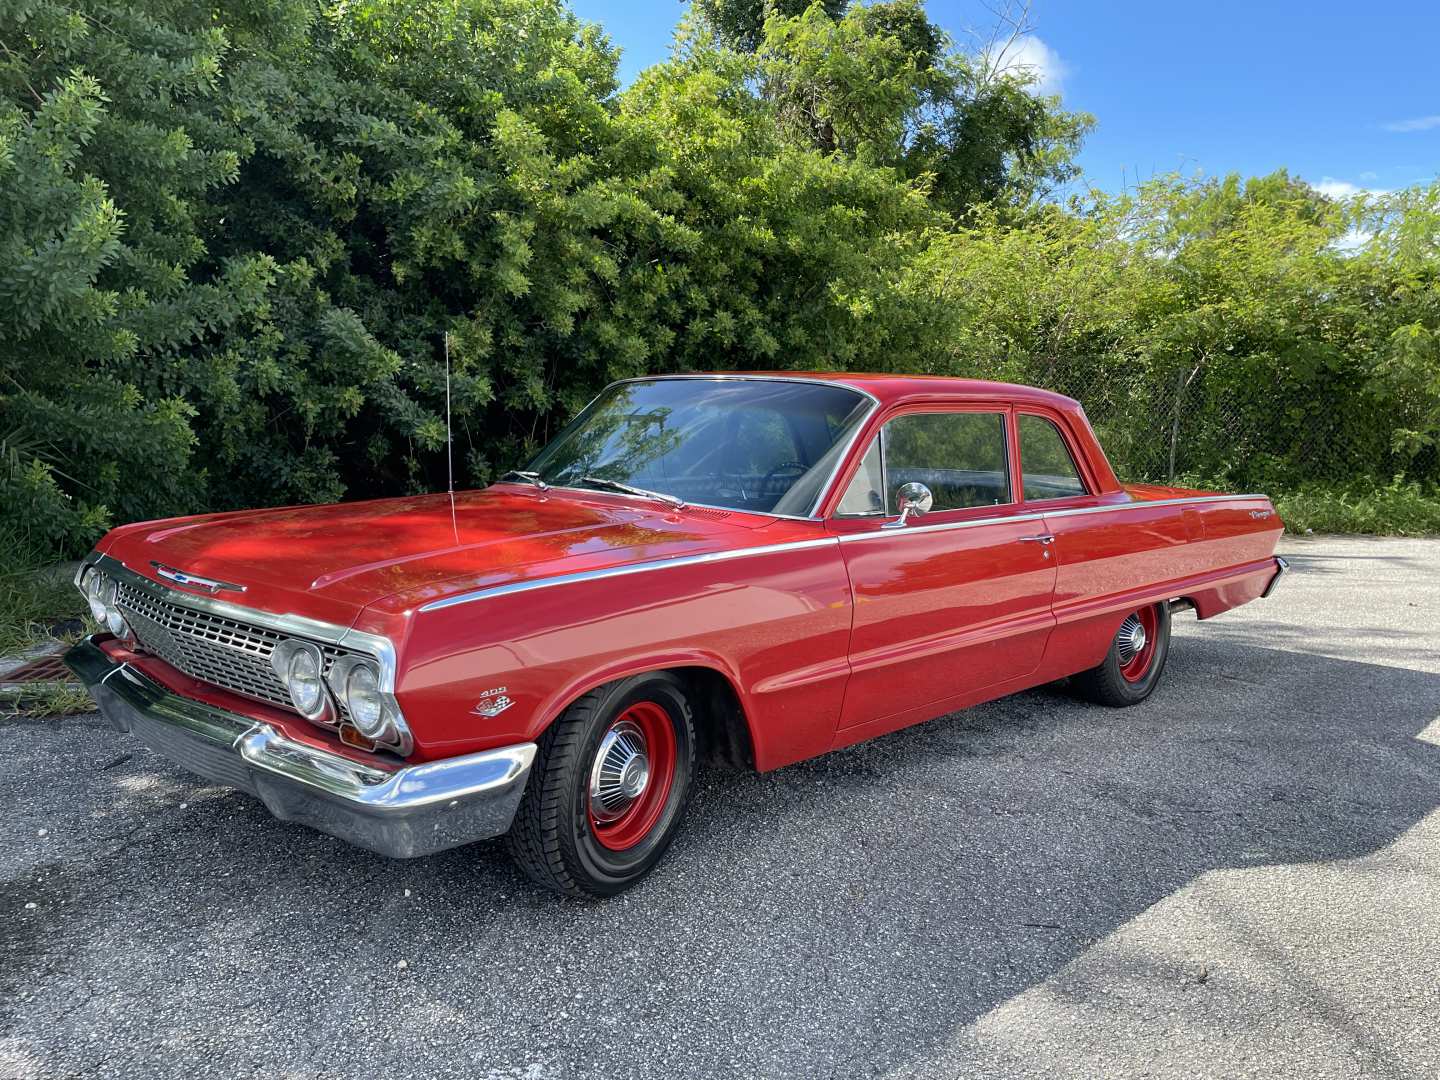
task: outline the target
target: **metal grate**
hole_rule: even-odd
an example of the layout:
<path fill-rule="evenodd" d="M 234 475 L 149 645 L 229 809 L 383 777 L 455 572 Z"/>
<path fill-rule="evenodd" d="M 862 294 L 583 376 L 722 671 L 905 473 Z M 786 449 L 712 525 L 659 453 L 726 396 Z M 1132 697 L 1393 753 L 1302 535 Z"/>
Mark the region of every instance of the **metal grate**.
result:
<path fill-rule="evenodd" d="M 715 519 L 723 519 L 732 516 L 730 511 L 710 507 L 698 506 L 687 506 L 687 512 L 693 515 Z"/>
<path fill-rule="evenodd" d="M 156 597 L 128 583 L 119 582 L 116 602 L 143 648 L 190 677 L 293 712 L 289 694 L 269 663 L 272 652 L 287 637 L 273 630 L 179 605 Z M 316 641 L 324 657 L 326 674 L 337 659 L 350 653 Z"/>
<path fill-rule="evenodd" d="M 0 682 L 7 683 L 75 681 L 73 675 L 64 664 L 61 651 L 57 651 L 25 662 L 0 675 Z"/>

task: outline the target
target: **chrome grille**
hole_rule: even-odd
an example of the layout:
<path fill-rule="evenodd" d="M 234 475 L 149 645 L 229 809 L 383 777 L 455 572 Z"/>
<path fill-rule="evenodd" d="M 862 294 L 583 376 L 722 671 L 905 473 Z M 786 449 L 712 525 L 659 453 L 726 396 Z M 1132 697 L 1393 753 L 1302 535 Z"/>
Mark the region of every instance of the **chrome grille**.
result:
<path fill-rule="evenodd" d="M 287 636 L 266 628 L 176 604 L 157 597 L 122 580 L 117 583 L 116 603 L 128 621 L 141 647 L 192 678 L 294 712 L 288 693 L 270 664 L 271 653 Z M 316 641 L 324 657 L 326 674 L 337 659 L 350 653 Z"/>

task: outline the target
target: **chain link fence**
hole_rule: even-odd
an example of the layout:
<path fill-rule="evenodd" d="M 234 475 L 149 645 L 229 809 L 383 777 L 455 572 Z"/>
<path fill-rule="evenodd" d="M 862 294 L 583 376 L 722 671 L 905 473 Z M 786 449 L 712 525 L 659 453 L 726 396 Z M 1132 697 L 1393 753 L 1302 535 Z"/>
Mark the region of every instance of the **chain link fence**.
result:
<path fill-rule="evenodd" d="M 1344 373 L 1331 373 L 1299 382 L 1201 367 L 1168 372 L 1116 369 L 1053 369 L 1026 379 L 1081 401 L 1118 475 L 1126 482 L 1148 482 L 1283 494 L 1313 487 L 1348 488 L 1372 483 L 1384 485 L 1398 477 L 1430 485 L 1440 482 L 1440 459 L 1432 447 L 1411 455 L 1396 449 L 1394 434 L 1399 420 L 1385 402 L 1368 395 L 1363 384 Z"/>

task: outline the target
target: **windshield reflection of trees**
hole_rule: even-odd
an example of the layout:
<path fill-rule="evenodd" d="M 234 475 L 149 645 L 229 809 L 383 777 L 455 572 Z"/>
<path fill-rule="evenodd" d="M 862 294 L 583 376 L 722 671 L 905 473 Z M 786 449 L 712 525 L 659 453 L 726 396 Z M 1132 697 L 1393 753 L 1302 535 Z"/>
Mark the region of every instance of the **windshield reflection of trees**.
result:
<path fill-rule="evenodd" d="M 695 387 L 640 383 L 615 387 L 531 463 L 548 483 L 559 486 L 586 486 L 587 476 L 644 488 L 695 502 L 761 512 L 772 511 L 793 488 L 795 501 L 808 494 L 814 478 L 808 476 L 859 416 L 858 395 L 840 388 L 766 384 Z"/>
<path fill-rule="evenodd" d="M 585 476 L 596 476 L 620 482 L 637 482 L 639 478 L 654 471 L 651 467 L 680 447 L 681 430 L 666 428 L 673 410 L 669 406 L 634 407 L 632 388 L 624 387 L 588 417 L 585 427 L 565 442 L 553 465 L 545 470 L 547 482 L 559 484 L 577 483 Z"/>

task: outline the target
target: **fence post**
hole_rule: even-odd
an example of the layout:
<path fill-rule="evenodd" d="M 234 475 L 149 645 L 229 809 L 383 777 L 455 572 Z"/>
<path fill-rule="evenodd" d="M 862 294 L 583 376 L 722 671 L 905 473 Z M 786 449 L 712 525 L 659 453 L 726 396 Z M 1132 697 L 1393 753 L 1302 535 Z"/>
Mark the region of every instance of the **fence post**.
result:
<path fill-rule="evenodd" d="M 1180 406 L 1186 389 L 1198 372 L 1203 363 L 1203 358 L 1187 376 L 1181 370 L 1181 376 L 1178 382 L 1175 398 L 1172 410 L 1172 420 L 1168 461 L 1167 484 L 1173 484 L 1175 476 L 1178 433 L 1180 418 Z"/>

